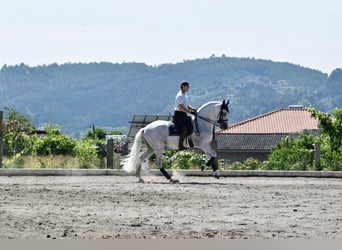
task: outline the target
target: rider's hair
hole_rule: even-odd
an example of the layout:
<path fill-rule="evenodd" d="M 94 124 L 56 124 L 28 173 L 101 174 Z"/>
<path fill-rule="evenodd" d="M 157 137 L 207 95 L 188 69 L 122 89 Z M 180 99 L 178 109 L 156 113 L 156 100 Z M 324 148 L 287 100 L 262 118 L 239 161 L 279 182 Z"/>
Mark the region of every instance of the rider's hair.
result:
<path fill-rule="evenodd" d="M 180 89 L 181 88 L 184 86 L 189 86 L 189 83 L 185 81 L 182 81 L 180 85 Z"/>

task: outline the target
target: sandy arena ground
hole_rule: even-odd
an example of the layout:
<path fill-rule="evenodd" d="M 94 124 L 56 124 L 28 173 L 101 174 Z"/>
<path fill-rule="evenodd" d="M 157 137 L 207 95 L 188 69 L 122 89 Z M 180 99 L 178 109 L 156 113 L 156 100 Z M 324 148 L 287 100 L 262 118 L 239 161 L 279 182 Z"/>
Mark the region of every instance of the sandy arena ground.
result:
<path fill-rule="evenodd" d="M 79 177 L 8 177 L 0 176 L 0 239 L 111 239 L 120 238 L 128 239 L 153 238 L 190 239 L 204 238 L 227 239 L 290 239 L 294 238 L 305 239 L 342 239 L 342 179 L 290 178 L 263 178 L 259 177 L 241 178 L 222 178 L 218 180 L 210 177 L 180 177 L 182 183 L 170 184 L 161 176 L 145 176 L 146 184 L 137 183 L 135 177 L 113 176 Z"/>

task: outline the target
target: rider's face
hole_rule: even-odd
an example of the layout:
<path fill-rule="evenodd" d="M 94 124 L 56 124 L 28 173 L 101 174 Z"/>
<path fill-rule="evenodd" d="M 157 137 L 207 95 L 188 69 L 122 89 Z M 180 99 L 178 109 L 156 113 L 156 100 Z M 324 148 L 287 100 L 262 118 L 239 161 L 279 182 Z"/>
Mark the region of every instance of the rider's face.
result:
<path fill-rule="evenodd" d="M 189 88 L 189 85 L 183 85 L 182 88 L 182 92 L 184 93 L 188 92 Z"/>

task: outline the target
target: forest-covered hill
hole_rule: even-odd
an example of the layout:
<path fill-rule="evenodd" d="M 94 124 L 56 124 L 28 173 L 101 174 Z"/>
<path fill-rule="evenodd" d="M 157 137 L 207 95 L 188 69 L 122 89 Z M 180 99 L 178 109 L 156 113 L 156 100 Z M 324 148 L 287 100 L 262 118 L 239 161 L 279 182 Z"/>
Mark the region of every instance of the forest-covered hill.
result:
<path fill-rule="evenodd" d="M 185 80 L 189 81 L 191 85 L 189 96 L 193 106 L 198 107 L 202 104 L 212 100 L 230 99 L 230 119 L 231 123 L 293 104 L 310 105 L 324 112 L 333 110 L 337 106 L 342 107 L 342 69 L 336 69 L 329 75 L 316 70 L 306 68 L 292 64 L 249 58 L 213 57 L 203 59 L 189 60 L 174 64 L 164 64 L 157 66 L 151 66 L 141 63 L 126 63 L 116 64 L 104 62 L 100 63 L 79 64 L 55 64 L 32 67 L 22 64 L 14 66 L 4 65 L 0 71 L 0 108 L 6 106 L 27 116 L 39 127 L 50 121 L 63 126 L 62 130 L 66 133 L 77 137 L 94 123 L 96 126 L 116 128 L 129 126 L 129 122 L 134 114 L 168 114 L 173 112 L 173 108 L 175 95 L 179 88 L 180 81 Z"/>

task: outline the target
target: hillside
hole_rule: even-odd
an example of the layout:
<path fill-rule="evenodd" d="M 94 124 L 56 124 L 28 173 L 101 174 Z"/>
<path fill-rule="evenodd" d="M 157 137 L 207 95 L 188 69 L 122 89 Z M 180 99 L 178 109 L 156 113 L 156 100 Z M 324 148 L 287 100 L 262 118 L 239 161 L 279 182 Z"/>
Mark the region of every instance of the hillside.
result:
<path fill-rule="evenodd" d="M 29 117 L 38 127 L 50 121 L 62 125 L 64 132 L 74 136 L 78 136 L 93 124 L 103 127 L 128 127 L 133 114 L 168 114 L 173 112 L 174 98 L 181 80 L 186 80 L 190 82 L 191 86 L 189 94 L 192 106 L 197 107 L 208 101 L 230 99 L 231 107 L 230 121 L 231 123 L 293 104 L 311 105 L 322 111 L 330 111 L 337 106 L 341 107 L 342 101 L 342 70 L 336 69 L 329 76 L 319 71 L 306 68 L 297 65 L 250 58 L 234 58 L 223 56 L 203 59 L 190 60 L 175 64 L 164 64 L 157 66 L 151 66 L 141 63 L 128 63 L 116 64 L 104 62 L 100 63 L 78 64 L 55 64 L 33 67 L 22 64 L 14 66 L 3 66 L 0 71 L 0 107 L 7 106 Z"/>

